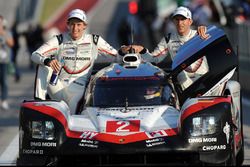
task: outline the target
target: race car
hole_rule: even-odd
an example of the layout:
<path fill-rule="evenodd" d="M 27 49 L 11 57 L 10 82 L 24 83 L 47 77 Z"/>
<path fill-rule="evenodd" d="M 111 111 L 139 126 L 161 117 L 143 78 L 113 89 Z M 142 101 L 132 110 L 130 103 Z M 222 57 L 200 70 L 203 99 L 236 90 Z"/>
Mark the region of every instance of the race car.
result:
<path fill-rule="evenodd" d="M 207 31 L 210 36 L 206 41 L 197 36 L 182 46 L 173 60 L 170 72 L 166 71 L 144 60 L 140 54 L 131 53 L 124 56 L 122 63 L 114 63 L 102 69 L 93 75 L 85 93 L 82 104 L 77 113 L 72 116 L 67 105 L 64 101 L 46 100 L 25 100 L 22 104 L 20 109 L 19 142 L 19 156 L 17 160 L 17 165 L 62 165 L 71 164 L 104 166 L 109 165 L 153 165 L 157 164 L 186 165 L 192 164 L 199 165 L 242 165 L 244 158 L 244 145 L 241 104 L 241 90 L 239 82 L 237 81 L 238 59 L 224 31 L 216 26 L 210 26 Z M 187 74 L 190 67 L 201 58 L 207 62 L 207 70 L 199 74 L 192 74 L 191 80 L 183 86 L 183 73 Z"/>

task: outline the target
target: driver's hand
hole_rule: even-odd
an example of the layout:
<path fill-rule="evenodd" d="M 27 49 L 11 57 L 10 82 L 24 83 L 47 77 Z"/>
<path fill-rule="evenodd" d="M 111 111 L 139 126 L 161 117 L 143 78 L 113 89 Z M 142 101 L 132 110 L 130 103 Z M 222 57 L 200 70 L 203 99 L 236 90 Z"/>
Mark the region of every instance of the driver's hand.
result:
<path fill-rule="evenodd" d="M 143 46 L 139 45 L 132 45 L 132 47 L 135 51 L 135 53 L 139 53 L 145 48 Z"/>
<path fill-rule="evenodd" d="M 131 48 L 131 46 L 128 46 L 124 45 L 120 47 L 122 48 L 118 49 L 123 53 L 121 54 L 125 54 L 129 53 L 129 52 Z"/>
<path fill-rule="evenodd" d="M 124 45 L 120 47 L 119 52 L 120 55 L 124 55 L 130 53 L 139 53 L 146 48 L 142 47 L 144 46 L 138 45 L 130 45 L 126 46 L 128 45 Z"/>
<path fill-rule="evenodd" d="M 57 59 L 54 59 L 50 61 L 48 65 L 49 66 L 51 67 L 53 71 L 58 72 L 60 71 L 61 65 Z"/>
<path fill-rule="evenodd" d="M 203 39 L 207 39 L 211 36 L 208 34 L 207 33 L 207 27 L 205 26 L 198 26 L 197 31 L 198 35 Z"/>

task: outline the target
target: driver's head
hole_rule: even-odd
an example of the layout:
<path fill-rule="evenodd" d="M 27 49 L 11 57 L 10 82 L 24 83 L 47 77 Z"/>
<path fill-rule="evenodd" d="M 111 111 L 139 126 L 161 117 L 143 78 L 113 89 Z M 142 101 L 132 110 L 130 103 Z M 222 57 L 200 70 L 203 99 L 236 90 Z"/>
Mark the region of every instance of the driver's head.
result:
<path fill-rule="evenodd" d="M 85 30 L 87 26 L 87 19 L 86 15 L 84 11 L 80 9 L 74 9 L 69 13 L 67 21 L 68 28 L 70 32 L 71 37 L 73 40 L 77 40 L 81 38 L 84 33 Z"/>
<path fill-rule="evenodd" d="M 193 22 L 192 17 L 191 11 L 187 8 L 182 6 L 180 7 L 178 7 L 174 12 L 172 16 L 173 21 L 176 27 L 177 31 L 179 34 L 180 35 L 187 35 L 189 33 L 190 29 L 191 26 Z"/>

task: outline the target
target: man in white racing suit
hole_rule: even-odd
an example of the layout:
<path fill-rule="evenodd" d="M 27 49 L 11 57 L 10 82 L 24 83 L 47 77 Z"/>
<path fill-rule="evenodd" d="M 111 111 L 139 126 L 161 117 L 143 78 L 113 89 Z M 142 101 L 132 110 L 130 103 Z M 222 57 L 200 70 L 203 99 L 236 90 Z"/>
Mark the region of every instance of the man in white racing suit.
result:
<path fill-rule="evenodd" d="M 151 54 L 147 49 L 142 46 L 138 45 L 134 45 L 132 46 L 137 53 L 141 53 L 142 57 L 144 60 L 158 64 L 166 58 L 166 56 L 171 56 L 172 61 L 173 59 L 181 46 L 196 35 L 199 34 L 201 38 L 205 39 L 209 38 L 209 34 L 206 34 L 206 26 L 199 26 L 198 30 L 191 30 L 191 26 L 193 22 L 191 13 L 189 9 L 181 6 L 177 8 L 174 12 L 172 16 L 173 22 L 176 28 L 176 32 L 169 34 L 165 37 L 163 37 L 157 46 Z M 198 60 L 185 69 L 185 71 L 178 76 L 178 80 L 183 89 L 187 88 L 189 85 L 197 79 L 196 75 L 197 76 L 204 74 L 208 71 L 208 67 L 206 57 L 202 57 L 202 58 Z M 131 46 L 125 46 L 121 48 L 121 54 L 127 52 Z"/>
<path fill-rule="evenodd" d="M 85 12 L 79 9 L 74 9 L 69 13 L 67 23 L 69 31 L 53 37 L 39 48 L 33 52 L 31 58 L 35 63 L 39 64 L 39 69 L 37 74 L 35 96 L 36 97 L 43 100 L 46 99 L 46 89 L 50 98 L 55 100 L 64 101 L 68 104 L 71 114 L 75 114 L 80 101 L 84 94 L 87 85 L 89 81 L 94 63 L 98 56 L 105 56 L 109 62 L 115 62 L 120 60 L 117 54 L 117 50 L 110 46 L 101 36 L 90 34 L 86 34 L 85 30 L 87 26 L 87 20 Z M 58 73 L 58 81 L 53 83 L 49 83 L 50 78 L 52 73 Z"/>

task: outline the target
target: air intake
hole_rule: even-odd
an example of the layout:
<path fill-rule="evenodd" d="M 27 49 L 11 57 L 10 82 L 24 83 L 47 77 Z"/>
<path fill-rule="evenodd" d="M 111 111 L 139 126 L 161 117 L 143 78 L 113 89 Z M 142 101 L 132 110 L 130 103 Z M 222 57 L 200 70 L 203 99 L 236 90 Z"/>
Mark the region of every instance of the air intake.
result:
<path fill-rule="evenodd" d="M 140 65 L 141 61 L 141 59 L 140 55 L 136 54 L 126 54 L 123 58 L 123 64 L 125 65 L 122 65 L 126 68 L 136 68 Z"/>

